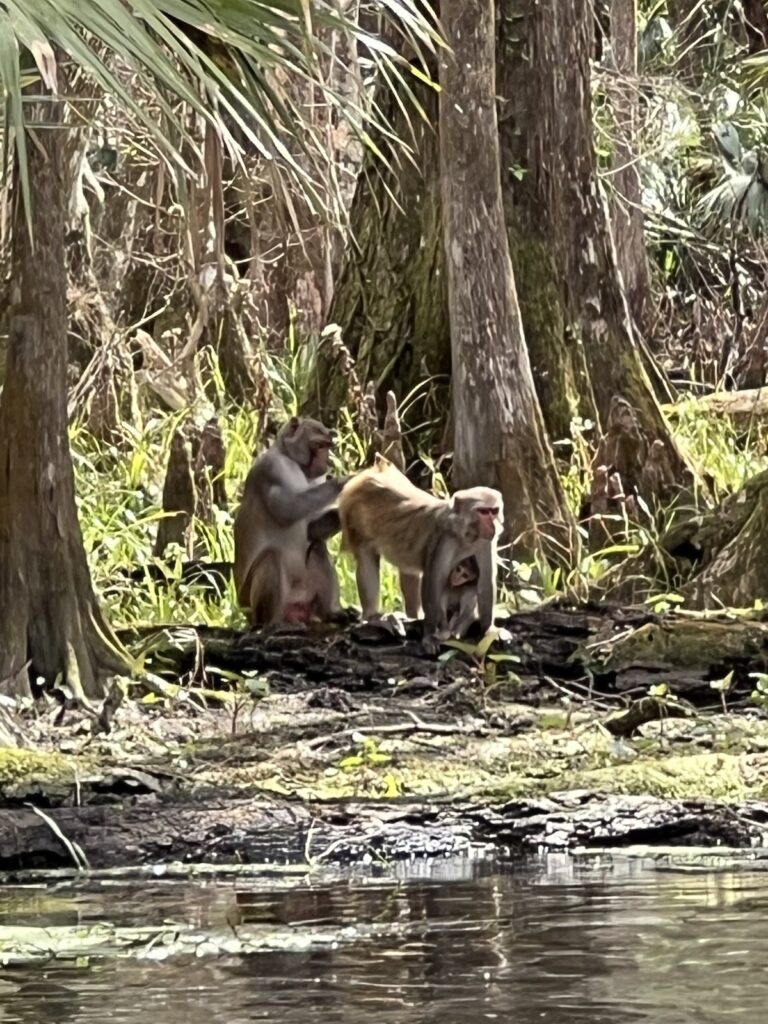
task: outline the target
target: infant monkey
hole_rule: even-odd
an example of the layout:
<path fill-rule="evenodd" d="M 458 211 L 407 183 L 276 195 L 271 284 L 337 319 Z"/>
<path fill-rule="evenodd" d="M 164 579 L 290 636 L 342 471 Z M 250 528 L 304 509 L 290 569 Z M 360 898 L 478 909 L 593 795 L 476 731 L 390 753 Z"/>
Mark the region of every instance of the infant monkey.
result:
<path fill-rule="evenodd" d="M 451 572 L 444 594 L 445 607 L 444 611 L 447 622 L 447 632 L 449 636 L 463 637 L 476 615 L 477 605 L 477 585 L 479 577 L 479 568 L 475 557 L 471 556 L 461 561 Z"/>

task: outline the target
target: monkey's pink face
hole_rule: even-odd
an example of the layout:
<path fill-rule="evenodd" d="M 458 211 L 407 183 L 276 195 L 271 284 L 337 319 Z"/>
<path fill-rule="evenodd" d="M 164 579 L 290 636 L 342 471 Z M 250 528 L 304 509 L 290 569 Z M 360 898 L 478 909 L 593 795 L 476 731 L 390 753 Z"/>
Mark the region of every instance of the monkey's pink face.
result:
<path fill-rule="evenodd" d="M 480 537 L 486 540 L 492 540 L 495 534 L 496 527 L 499 517 L 500 510 L 498 507 L 484 506 L 478 506 L 475 510 L 475 515 Z"/>
<path fill-rule="evenodd" d="M 328 472 L 329 462 L 329 456 L 332 445 L 331 441 L 320 440 L 311 442 L 310 447 L 311 456 L 309 465 L 305 473 L 310 480 L 324 475 Z"/>
<path fill-rule="evenodd" d="M 476 572 L 471 572 L 465 564 L 460 564 L 453 569 L 449 578 L 449 585 L 452 587 L 461 587 L 476 580 L 477 576 Z"/>

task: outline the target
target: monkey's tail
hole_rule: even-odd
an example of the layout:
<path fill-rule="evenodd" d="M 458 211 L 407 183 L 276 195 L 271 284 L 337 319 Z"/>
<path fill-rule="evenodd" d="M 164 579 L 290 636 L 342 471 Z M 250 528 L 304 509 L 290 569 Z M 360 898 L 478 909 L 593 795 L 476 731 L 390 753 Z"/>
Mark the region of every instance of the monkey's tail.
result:
<path fill-rule="evenodd" d="M 354 530 L 350 529 L 349 525 L 346 521 L 342 520 L 342 524 L 340 550 L 346 552 L 354 552 L 356 547 Z"/>
<path fill-rule="evenodd" d="M 359 530 L 355 528 L 355 517 L 354 512 L 357 504 L 348 501 L 344 507 L 340 506 L 339 511 L 339 516 L 341 528 L 341 536 L 340 551 L 355 553 L 362 540 Z"/>

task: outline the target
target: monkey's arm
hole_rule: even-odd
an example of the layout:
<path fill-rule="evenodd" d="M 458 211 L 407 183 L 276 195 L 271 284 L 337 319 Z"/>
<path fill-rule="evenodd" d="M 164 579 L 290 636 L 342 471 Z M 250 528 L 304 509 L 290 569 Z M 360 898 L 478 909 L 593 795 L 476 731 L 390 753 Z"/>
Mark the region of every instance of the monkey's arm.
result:
<path fill-rule="evenodd" d="M 283 526 L 289 526 L 316 513 L 320 513 L 335 500 L 344 484 L 342 480 L 328 480 L 315 486 L 300 490 L 293 486 L 289 480 L 275 475 L 266 489 L 264 499 L 268 511 L 275 521 Z"/>
<path fill-rule="evenodd" d="M 476 554 L 479 572 L 477 584 L 477 601 L 481 630 L 486 633 L 493 623 L 497 584 L 497 564 L 495 544 L 490 542 L 483 545 L 480 551 Z"/>
<path fill-rule="evenodd" d="M 307 533 L 310 544 L 319 541 L 325 541 L 340 531 L 341 527 L 338 509 L 330 509 L 308 523 Z"/>
<path fill-rule="evenodd" d="M 421 597 L 424 614 L 424 636 L 436 634 L 444 623 L 444 597 L 451 571 L 459 560 L 459 553 L 455 539 L 450 535 L 444 534 L 427 553 L 421 583 Z"/>

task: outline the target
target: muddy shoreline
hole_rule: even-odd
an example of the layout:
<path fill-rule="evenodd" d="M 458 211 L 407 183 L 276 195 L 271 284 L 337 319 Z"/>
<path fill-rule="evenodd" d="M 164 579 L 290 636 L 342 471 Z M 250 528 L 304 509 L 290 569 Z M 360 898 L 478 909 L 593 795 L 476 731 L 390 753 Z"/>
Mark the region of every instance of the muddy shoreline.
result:
<path fill-rule="evenodd" d="M 406 624 L 402 635 L 368 627 L 255 635 L 189 626 L 147 630 L 124 637 L 143 656 L 146 674 L 88 715 L 50 697 L 45 707 L 18 709 L 11 717 L 20 748 L 0 750 L 0 870 L 116 867 L 173 863 L 243 864 L 272 861 L 306 865 L 452 856 L 493 849 L 514 855 L 525 851 L 645 845 L 750 848 L 768 845 L 768 713 L 753 697 L 756 673 L 768 672 L 768 629 L 759 616 L 659 616 L 643 609 L 559 605 L 498 620 L 499 634 L 492 647 L 470 643 L 430 661 L 418 655 L 418 624 Z"/>

